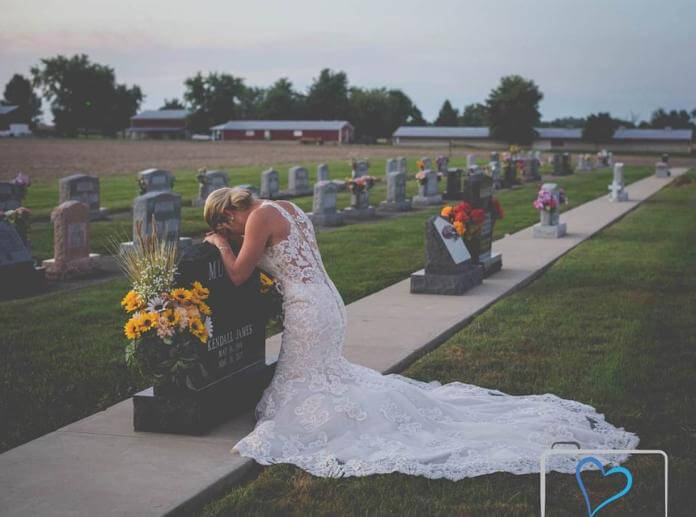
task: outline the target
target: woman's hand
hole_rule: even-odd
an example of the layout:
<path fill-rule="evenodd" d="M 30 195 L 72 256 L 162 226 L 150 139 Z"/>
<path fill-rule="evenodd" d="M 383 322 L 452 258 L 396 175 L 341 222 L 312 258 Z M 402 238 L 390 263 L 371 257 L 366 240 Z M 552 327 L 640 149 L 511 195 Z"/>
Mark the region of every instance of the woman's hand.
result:
<path fill-rule="evenodd" d="M 213 232 L 208 232 L 203 242 L 207 242 L 219 248 L 225 248 L 225 247 L 229 248 L 229 244 L 228 240 L 224 236 L 219 233 Z"/>

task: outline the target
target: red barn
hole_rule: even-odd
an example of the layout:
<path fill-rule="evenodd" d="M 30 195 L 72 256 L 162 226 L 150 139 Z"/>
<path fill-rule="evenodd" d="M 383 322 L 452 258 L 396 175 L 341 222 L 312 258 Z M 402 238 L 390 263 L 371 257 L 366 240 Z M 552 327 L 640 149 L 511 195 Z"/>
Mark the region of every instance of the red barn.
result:
<path fill-rule="evenodd" d="M 136 139 L 150 138 L 159 139 L 168 139 L 187 138 L 189 134 L 187 119 L 190 111 L 182 109 L 166 109 L 162 110 L 145 111 L 131 117 L 131 127 L 127 130 L 131 138 Z"/>
<path fill-rule="evenodd" d="M 306 140 L 320 142 L 328 142 L 349 143 L 353 141 L 354 128 L 348 121 L 312 121 L 238 120 L 228 122 L 211 128 L 214 140 L 264 140 L 268 141 L 281 140 Z"/>

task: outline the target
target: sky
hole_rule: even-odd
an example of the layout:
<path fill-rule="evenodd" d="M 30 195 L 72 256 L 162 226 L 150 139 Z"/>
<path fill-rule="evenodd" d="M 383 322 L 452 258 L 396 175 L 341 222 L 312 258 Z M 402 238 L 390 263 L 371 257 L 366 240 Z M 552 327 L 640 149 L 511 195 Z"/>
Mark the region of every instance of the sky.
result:
<path fill-rule="evenodd" d="M 266 87 L 282 76 L 290 79 L 297 90 L 305 91 L 323 68 L 346 71 L 351 86 L 400 88 L 414 101 L 429 121 L 435 118 L 445 98 L 461 111 L 466 104 L 483 101 L 504 75 L 517 74 L 534 81 L 545 95 L 539 106 L 543 120 L 608 111 L 617 118 L 644 120 L 656 109 L 696 109 L 696 0 L 398 0 L 347 0 L 243 1 L 235 0 L 121 0 L 117 2 L 74 0 L 0 0 L 0 89 L 16 72 L 27 76 L 41 58 L 85 53 L 95 62 L 114 68 L 118 83 L 138 84 L 146 95 L 142 109 L 159 109 L 164 98 L 183 97 L 183 81 L 197 72 L 223 72 L 244 78 L 247 85 Z M 44 112 L 51 112 L 44 101 Z"/>

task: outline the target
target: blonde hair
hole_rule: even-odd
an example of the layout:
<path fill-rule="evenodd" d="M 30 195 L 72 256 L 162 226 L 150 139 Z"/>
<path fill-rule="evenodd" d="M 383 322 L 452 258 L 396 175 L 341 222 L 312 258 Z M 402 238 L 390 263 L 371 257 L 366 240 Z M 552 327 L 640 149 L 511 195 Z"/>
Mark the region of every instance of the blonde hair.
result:
<path fill-rule="evenodd" d="M 224 210 L 245 210 L 249 208 L 256 198 L 251 191 L 244 188 L 238 187 L 230 188 L 226 187 L 214 191 L 208 195 L 204 207 L 203 213 L 206 223 L 213 229 L 229 219 Z"/>

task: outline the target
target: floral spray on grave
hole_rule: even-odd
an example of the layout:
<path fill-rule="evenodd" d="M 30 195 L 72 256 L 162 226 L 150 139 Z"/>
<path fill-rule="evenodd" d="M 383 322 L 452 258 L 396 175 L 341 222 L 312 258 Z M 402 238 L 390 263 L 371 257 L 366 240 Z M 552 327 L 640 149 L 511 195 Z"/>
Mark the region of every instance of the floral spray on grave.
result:
<path fill-rule="evenodd" d="M 175 287 L 174 281 L 177 268 L 177 243 L 159 239 L 154 221 L 152 235 L 144 235 L 140 224 L 136 229 L 136 239 L 132 248 L 121 253 L 115 253 L 119 265 L 130 282 L 132 287 L 120 302 L 129 317 L 124 326 L 124 333 L 128 341 L 125 351 L 126 364 L 152 382 L 156 392 L 176 390 L 196 389 L 204 384 L 208 374 L 200 359 L 199 352 L 203 350 L 213 330 L 210 307 L 205 303 L 210 291 L 198 281 L 187 287 Z"/>

